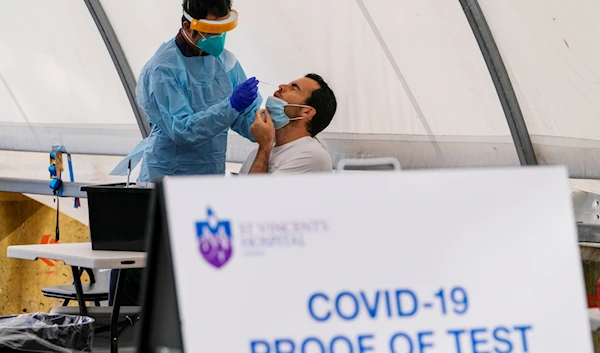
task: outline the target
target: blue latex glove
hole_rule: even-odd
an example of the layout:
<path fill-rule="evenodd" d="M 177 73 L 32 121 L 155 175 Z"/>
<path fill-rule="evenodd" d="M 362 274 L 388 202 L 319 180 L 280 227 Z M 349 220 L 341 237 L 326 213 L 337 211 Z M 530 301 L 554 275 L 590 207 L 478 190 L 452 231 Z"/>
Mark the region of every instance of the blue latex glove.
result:
<path fill-rule="evenodd" d="M 254 77 L 252 77 L 241 84 L 235 88 L 231 97 L 230 98 L 230 102 L 232 107 L 239 112 L 246 110 L 255 101 L 258 96 L 258 85 L 259 81 Z"/>

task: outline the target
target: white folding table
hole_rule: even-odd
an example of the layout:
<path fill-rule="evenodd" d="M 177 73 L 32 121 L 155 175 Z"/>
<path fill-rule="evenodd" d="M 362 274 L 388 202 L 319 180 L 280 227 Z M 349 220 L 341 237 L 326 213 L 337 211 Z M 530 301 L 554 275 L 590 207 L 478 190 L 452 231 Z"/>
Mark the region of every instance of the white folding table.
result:
<path fill-rule="evenodd" d="M 118 348 L 118 319 L 123 288 L 123 282 L 124 276 L 121 275 L 121 270 L 137 268 L 144 268 L 146 265 L 147 254 L 143 252 L 109 251 L 92 250 L 91 243 L 50 244 L 9 246 L 7 249 L 7 257 L 12 258 L 31 260 L 36 260 L 40 258 L 45 258 L 64 262 L 67 265 L 71 266 L 79 306 L 80 314 L 86 317 L 87 309 L 85 304 L 81 280 L 79 274 L 79 268 L 102 269 L 114 269 L 119 270 L 116 288 L 113 301 L 113 310 L 111 316 L 111 352 L 117 352 Z"/>
<path fill-rule="evenodd" d="M 91 243 L 88 242 L 84 243 L 54 244 L 25 245 L 9 246 L 7 250 L 8 257 L 29 260 L 35 260 L 41 258 L 46 258 L 61 261 L 70 266 L 82 267 L 94 269 L 113 269 L 144 268 L 146 265 L 146 252 L 140 252 L 112 251 L 92 250 Z"/>

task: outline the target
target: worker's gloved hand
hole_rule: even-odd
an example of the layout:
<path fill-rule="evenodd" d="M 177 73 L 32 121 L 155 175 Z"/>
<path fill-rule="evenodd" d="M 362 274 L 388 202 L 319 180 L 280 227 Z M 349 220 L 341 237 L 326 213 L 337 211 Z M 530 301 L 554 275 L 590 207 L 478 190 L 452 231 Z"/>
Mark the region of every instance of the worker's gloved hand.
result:
<path fill-rule="evenodd" d="M 241 84 L 235 88 L 233 93 L 230 98 L 230 102 L 233 108 L 239 112 L 241 112 L 248 108 L 256 99 L 258 96 L 258 85 L 259 81 L 254 77 L 252 77 Z"/>

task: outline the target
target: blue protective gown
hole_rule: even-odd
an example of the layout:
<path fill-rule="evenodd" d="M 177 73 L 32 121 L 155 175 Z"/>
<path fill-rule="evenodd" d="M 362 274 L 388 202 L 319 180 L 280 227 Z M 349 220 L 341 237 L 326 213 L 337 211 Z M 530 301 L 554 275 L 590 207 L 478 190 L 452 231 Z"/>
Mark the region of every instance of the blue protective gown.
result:
<path fill-rule="evenodd" d="M 144 110 L 153 126 L 151 133 L 131 154 L 143 154 L 143 163 L 138 181 L 148 182 L 163 176 L 188 175 L 224 174 L 227 143 L 227 133 L 230 128 L 248 139 L 254 141 L 250 133 L 250 126 L 254 120 L 254 116 L 262 101 L 261 95 L 248 109 L 240 113 L 231 106 L 229 99 L 237 85 L 243 83 L 247 78 L 241 66 L 233 54 L 226 50 L 218 57 L 210 56 L 184 57 L 173 39 L 161 46 L 149 62 L 144 66 L 136 89 L 138 104 Z"/>

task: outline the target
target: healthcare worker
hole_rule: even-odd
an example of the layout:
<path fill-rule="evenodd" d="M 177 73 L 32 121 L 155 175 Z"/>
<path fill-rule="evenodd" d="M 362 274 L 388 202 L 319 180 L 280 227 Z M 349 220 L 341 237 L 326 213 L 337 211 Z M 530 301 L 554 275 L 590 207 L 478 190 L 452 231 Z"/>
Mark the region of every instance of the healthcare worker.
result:
<path fill-rule="evenodd" d="M 255 113 L 259 109 L 262 99 L 258 93 L 258 81 L 254 78 L 248 79 L 235 56 L 224 48 L 226 33 L 234 29 L 238 22 L 238 13 L 231 9 L 231 0 L 184 0 L 182 26 L 175 38 L 163 44 L 143 68 L 136 91 L 138 104 L 145 111 L 152 126 L 151 132 L 111 174 L 123 174 L 123 167 L 131 159 L 133 167 L 144 157 L 138 181 L 149 182 L 164 176 L 179 175 L 224 174 L 227 143 L 227 133 L 230 128 L 247 138 L 253 140 L 250 129 Z"/>

